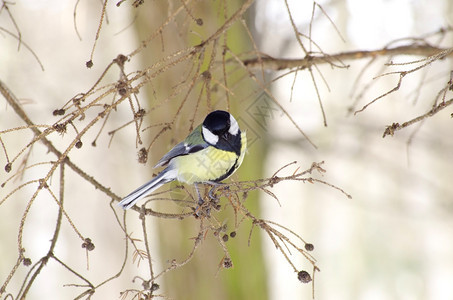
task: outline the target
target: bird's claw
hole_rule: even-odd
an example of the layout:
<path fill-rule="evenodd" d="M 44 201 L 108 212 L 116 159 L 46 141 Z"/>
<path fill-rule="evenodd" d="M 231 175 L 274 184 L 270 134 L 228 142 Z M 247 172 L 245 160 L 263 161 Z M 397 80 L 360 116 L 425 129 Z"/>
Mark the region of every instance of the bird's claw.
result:
<path fill-rule="evenodd" d="M 214 191 L 216 187 L 212 187 L 214 188 L 211 188 L 208 194 L 209 198 L 215 203 L 216 203 L 220 200 L 219 199 L 214 193 Z"/>
<path fill-rule="evenodd" d="M 209 199 L 210 199 L 209 203 L 206 203 L 201 196 L 197 185 L 195 185 L 198 197 L 198 201 L 197 206 L 194 211 L 194 214 L 197 218 L 201 216 L 200 212 L 203 212 L 203 216 L 204 215 L 209 217 L 210 215 L 211 207 L 214 207 L 217 211 L 220 207 L 220 205 L 218 205 L 220 198 L 218 197 L 214 194 L 217 187 L 221 185 L 222 184 L 216 183 L 209 183 L 213 185 L 213 187 L 209 190 L 208 195 Z"/>

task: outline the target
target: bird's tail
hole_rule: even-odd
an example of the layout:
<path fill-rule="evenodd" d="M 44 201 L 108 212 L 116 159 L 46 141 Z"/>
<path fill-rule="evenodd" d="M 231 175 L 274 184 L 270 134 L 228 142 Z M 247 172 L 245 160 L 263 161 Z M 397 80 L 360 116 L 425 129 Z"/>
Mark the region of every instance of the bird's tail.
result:
<path fill-rule="evenodd" d="M 155 190 L 164 184 L 169 182 L 175 180 L 174 171 L 169 169 L 169 167 L 167 167 L 154 178 L 138 188 L 132 192 L 117 204 L 126 210 L 133 206 L 136 202 Z"/>

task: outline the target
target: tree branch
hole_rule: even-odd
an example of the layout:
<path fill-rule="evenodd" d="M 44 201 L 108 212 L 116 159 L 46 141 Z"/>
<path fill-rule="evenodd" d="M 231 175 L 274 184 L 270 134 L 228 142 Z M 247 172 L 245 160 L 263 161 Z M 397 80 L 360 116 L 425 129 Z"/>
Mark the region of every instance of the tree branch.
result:
<path fill-rule="evenodd" d="M 432 56 L 440 52 L 447 51 L 449 48 L 440 48 L 425 44 L 413 44 L 410 45 L 366 51 L 357 51 L 341 52 L 333 55 L 323 54 L 313 54 L 301 59 L 285 59 L 275 58 L 268 56 L 261 56 L 243 61 L 244 65 L 250 69 L 255 69 L 278 70 L 298 68 L 299 69 L 304 69 L 309 68 L 314 65 L 323 64 L 327 63 L 331 64 L 338 61 L 342 62 L 348 60 L 355 60 L 380 56 L 409 55 L 425 56 L 427 57 Z M 449 52 L 449 56 L 453 55 Z"/>
<path fill-rule="evenodd" d="M 453 99 L 444 102 L 442 102 L 435 106 L 430 110 L 426 113 L 413 119 L 412 119 L 401 124 L 397 123 L 393 123 L 392 125 L 387 126 L 383 134 L 383 138 L 387 136 L 388 135 L 393 136 L 395 132 L 395 131 L 400 130 L 409 126 L 417 122 L 419 122 L 423 120 L 428 117 L 430 117 L 434 115 L 453 103 Z M 452 116 L 453 118 L 453 113 Z"/>
<path fill-rule="evenodd" d="M 44 134 L 40 131 L 30 119 L 19 104 L 15 96 L 6 86 L 1 80 L 0 83 L 0 94 L 2 94 L 18 116 L 29 126 L 33 133 L 37 136 L 42 136 L 40 139 L 44 145 L 48 148 L 48 151 L 54 153 L 58 158 L 62 157 L 63 153 L 56 149 L 54 145 L 44 136 L 41 135 Z M 100 190 L 112 198 L 119 201 L 120 197 L 114 193 L 107 187 L 106 187 L 96 180 L 91 176 L 86 173 L 76 165 L 70 161 L 67 156 L 64 163 L 71 168 L 74 172 L 78 174 L 89 182 L 92 183 L 94 187 Z"/>

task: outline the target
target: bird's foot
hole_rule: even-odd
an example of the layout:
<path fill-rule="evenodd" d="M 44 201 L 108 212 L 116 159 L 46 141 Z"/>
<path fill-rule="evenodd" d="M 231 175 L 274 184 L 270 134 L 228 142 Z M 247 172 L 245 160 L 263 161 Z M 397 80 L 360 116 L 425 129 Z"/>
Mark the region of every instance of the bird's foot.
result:
<path fill-rule="evenodd" d="M 216 204 L 219 202 L 220 198 L 215 195 L 215 193 L 218 188 L 219 187 L 224 185 L 225 184 L 214 182 L 207 182 L 213 187 L 209 190 L 208 195 L 209 197 L 215 205 Z"/>
<path fill-rule="evenodd" d="M 195 185 L 198 197 L 198 201 L 197 206 L 194 211 L 194 215 L 199 218 L 201 215 L 209 217 L 210 216 L 211 208 L 213 208 L 218 211 L 221 209 L 221 205 L 219 203 L 220 198 L 215 195 L 216 190 L 218 187 L 223 185 L 222 183 L 212 182 L 205 182 L 208 184 L 212 185 L 212 187 L 209 191 L 208 194 L 209 202 L 207 202 L 202 198 L 197 185 Z"/>
<path fill-rule="evenodd" d="M 197 205 L 195 209 L 194 210 L 194 216 L 197 218 L 204 216 L 210 217 L 210 213 L 211 209 L 210 205 L 204 201 L 201 197 L 199 197 Z"/>

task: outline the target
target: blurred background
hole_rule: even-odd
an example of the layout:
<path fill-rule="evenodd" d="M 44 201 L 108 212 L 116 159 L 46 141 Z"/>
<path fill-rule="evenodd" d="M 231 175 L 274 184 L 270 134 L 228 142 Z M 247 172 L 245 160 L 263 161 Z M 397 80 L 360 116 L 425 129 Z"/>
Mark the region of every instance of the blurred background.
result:
<path fill-rule="evenodd" d="M 230 76 L 235 94 L 231 96 L 231 111 L 247 131 L 251 143 L 244 164 L 233 179 L 250 180 L 269 177 L 282 166 L 293 161 L 298 163 L 283 170 L 281 175 L 291 175 L 298 168 L 305 171 L 314 162 L 324 161 L 325 174 L 313 176 L 339 187 L 351 195 L 352 199 L 325 185 L 285 181 L 271 188 L 281 203 L 264 193 L 252 192 L 245 205 L 258 216 L 290 228 L 314 246 L 313 254 L 321 271 L 315 274 L 314 293 L 316 299 L 453 299 L 453 149 L 451 107 L 430 118 L 382 139 L 385 126 L 410 120 L 430 110 L 438 93 L 450 79 L 451 59 L 440 60 L 405 78 L 399 90 L 385 97 L 358 114 L 351 113 L 396 86 L 399 76 L 374 77 L 397 69 L 384 66 L 391 58 L 345 61 L 349 68 L 333 68 L 326 63 L 313 72 L 328 124 L 324 126 L 317 93 L 310 73 L 301 70 L 273 82 L 269 88 L 282 107 L 276 106 L 249 77 L 243 82 L 240 74 Z M 129 2 L 107 4 L 107 12 L 93 58 L 94 66 L 88 70 L 84 63 L 89 60 L 101 15 L 102 3 L 89 1 L 29 1 L 10 3 L 0 11 L 0 79 L 18 98 L 23 108 L 35 124 L 51 124 L 57 120 L 51 113 L 77 94 L 90 89 L 110 62 L 120 54 L 129 54 L 151 35 L 182 2 L 146 2 L 135 9 Z M 453 6 L 449 0 L 421 1 L 290 1 L 258 0 L 245 14 L 249 32 L 240 24 L 235 24 L 228 33 L 229 47 L 236 53 L 258 50 L 267 55 L 280 58 L 301 58 L 305 56 L 296 40 L 288 14 L 288 8 L 299 31 L 307 35 L 326 53 L 333 54 L 345 51 L 382 49 L 392 41 L 408 37 L 417 40 L 452 24 Z M 235 268 L 217 271 L 223 254 L 217 243 L 208 237 L 189 264 L 161 277 L 159 293 L 178 299 L 311 299 L 313 285 L 299 282 L 295 273 L 265 234 L 255 229 L 248 247 L 249 224 L 242 224 L 237 237 L 227 242 Z M 94 241 L 96 248 L 87 255 L 69 223 L 64 219 L 55 254 L 96 285 L 119 272 L 125 255 L 124 236 L 109 205 L 110 199 L 90 185 L 83 183 L 77 174 L 67 170 L 65 208 L 81 233 Z M 133 119 L 129 108 L 124 104 L 109 118 L 108 129 L 98 138 L 96 147 L 90 146 L 100 128 L 91 129 L 84 138 L 84 147 L 70 151 L 70 159 L 121 197 L 149 179 L 153 173 L 151 167 L 173 145 L 188 133 L 188 123 L 198 96 L 192 95 L 173 129 L 174 133 L 162 136 L 152 148 L 147 164 L 138 164 L 134 126 L 129 126 L 111 138 L 107 133 Z M 221 24 L 224 9 L 230 15 L 240 7 L 243 1 L 186 3 L 195 17 L 203 18 L 203 26 L 189 25 L 188 35 L 179 29 L 194 22 L 189 16 L 167 27 L 161 38 L 156 38 L 126 64 L 126 72 L 143 69 L 176 51 L 198 43 Z M 182 261 L 190 249 L 197 231 L 197 222 L 191 219 L 180 222 L 147 217 L 152 260 L 157 273 L 174 257 Z M 0 283 L 4 282 L 16 262 L 19 222 L 35 186 L 26 186 L 0 205 Z M 47 193 L 41 193 L 31 208 L 24 231 L 25 254 L 34 263 L 47 253 L 59 208 Z M 173 118 L 177 104 L 160 105 L 174 87 L 173 78 L 181 79 L 180 70 L 175 68 L 144 87 L 137 96 L 149 112 L 144 127 Z M 81 293 L 75 285 L 85 283 L 51 260 L 44 268 L 28 295 L 30 299 L 44 299 L 52 289 L 54 298 L 72 299 Z M 149 278 L 146 261 L 133 261 L 130 246 L 122 276 L 95 291 L 93 299 L 116 299 L 127 288 L 141 289 L 141 280 L 133 276 Z M 7 152 L 14 157 L 31 139 L 31 132 L 24 130 L 0 134 Z M 1 200 L 23 181 L 39 178 L 49 167 L 42 165 L 30 169 L 22 178 L 10 181 L 0 191 Z M 3 100 L 0 109 L 0 131 L 24 125 Z M 6 289 L 15 297 L 29 269 L 21 265 Z M 139 239 L 143 234 L 137 212 L 127 212 L 128 232 Z M 56 160 L 40 144 L 36 144 L 29 156 L 31 162 Z M 452 46 L 452 34 L 427 37 L 428 42 L 448 48 Z M 67 134 L 52 136 L 57 149 L 64 149 L 75 134 L 69 129 Z M 311 273 L 312 265 L 304 258 L 293 253 L 297 266 Z M 285 114 L 282 106 L 317 147 L 304 139 Z M 150 144 L 158 130 L 150 129 L 141 133 L 146 145 Z M 269 80 L 285 74 L 288 70 L 259 73 Z M 119 71 L 110 71 L 104 80 L 106 84 L 118 80 Z M 422 59 L 416 56 L 397 56 L 392 61 L 405 62 Z M 254 111 L 265 107 L 261 122 L 254 122 Z M 20 29 L 22 44 L 9 33 L 17 33 L 15 27 Z M 0 176 L 2 184 L 11 176 L 2 170 Z M 193 117 L 196 125 L 204 119 L 201 113 Z M 218 99 L 216 108 L 226 109 L 225 103 Z M 0 166 L 7 162 L 2 150 Z M 253 35 L 256 45 L 250 44 L 249 34 Z"/>

